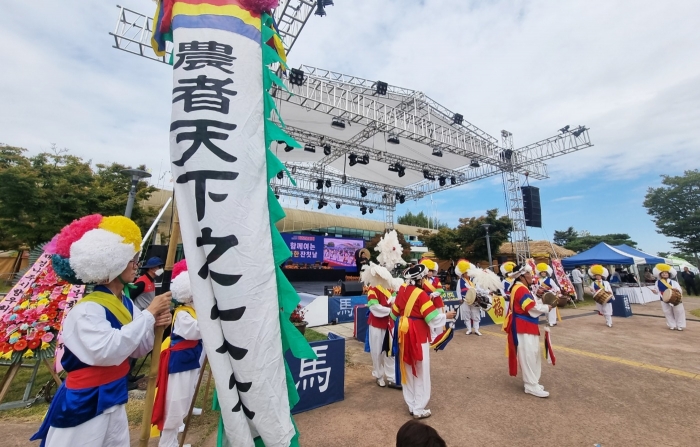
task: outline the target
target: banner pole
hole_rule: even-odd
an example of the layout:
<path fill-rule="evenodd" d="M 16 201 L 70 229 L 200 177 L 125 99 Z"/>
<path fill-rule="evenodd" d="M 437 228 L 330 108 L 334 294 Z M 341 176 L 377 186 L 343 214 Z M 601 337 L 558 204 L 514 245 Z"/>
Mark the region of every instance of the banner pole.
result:
<path fill-rule="evenodd" d="M 148 376 L 148 383 L 147 388 L 139 442 L 139 447 L 147 447 L 150 438 L 151 426 L 151 421 L 155 397 L 156 385 L 156 380 L 158 375 L 161 349 L 165 327 L 156 327 L 154 333 L 154 341 L 151 364 Z M 170 280 L 180 237 L 180 231 L 179 218 L 176 205 L 174 206 L 171 233 L 166 261 L 164 269 L 163 290 L 168 292 L 170 284 Z"/>

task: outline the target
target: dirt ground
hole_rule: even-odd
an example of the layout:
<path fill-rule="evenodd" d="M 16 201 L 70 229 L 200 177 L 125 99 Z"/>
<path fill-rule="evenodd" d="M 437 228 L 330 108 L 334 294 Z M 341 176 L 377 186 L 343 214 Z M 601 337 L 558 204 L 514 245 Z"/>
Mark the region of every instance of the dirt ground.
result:
<path fill-rule="evenodd" d="M 700 400 L 700 319 L 689 315 L 687 331 L 668 331 L 658 302 L 643 306 L 633 305 L 634 318 L 613 318 L 613 328 L 607 328 L 591 306 L 561 311 L 564 320 L 551 330 L 557 358 L 556 366 L 543 364 L 542 383 L 551 394 L 546 400 L 523 394 L 521 379 L 509 377 L 504 353 L 505 335 L 493 326 L 482 328 L 482 338 L 459 331 L 445 351 L 431 354 L 432 397 L 429 406 L 434 416 L 424 421 L 437 429 L 450 446 L 592 446 L 599 443 L 602 447 L 631 446 L 700 446 L 697 413 Z M 395 445 L 395 433 L 410 417 L 401 392 L 377 387 L 372 380 L 369 355 L 363 352 L 361 343 L 349 339 L 347 346 L 351 362 L 346 371 L 345 401 L 294 416 L 305 447 L 390 446 Z M 2 420 L 4 436 L 0 441 L 0 447 L 35 445 L 26 441 L 39 424 L 35 422 Z M 195 446 L 215 447 L 215 435 L 195 431 L 189 441 Z M 686 311 L 700 307 L 700 299 L 687 298 Z M 132 432 L 132 445 L 137 445 L 138 431 Z"/>

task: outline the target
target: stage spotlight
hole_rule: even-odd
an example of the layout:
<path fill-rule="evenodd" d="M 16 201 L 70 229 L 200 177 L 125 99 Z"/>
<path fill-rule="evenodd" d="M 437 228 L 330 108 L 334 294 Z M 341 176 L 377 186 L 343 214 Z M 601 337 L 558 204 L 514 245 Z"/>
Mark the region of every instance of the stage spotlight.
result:
<path fill-rule="evenodd" d="M 326 13 L 324 7 L 324 0 L 317 0 L 317 8 L 314 14 L 322 17 L 326 15 Z"/>
<path fill-rule="evenodd" d="M 293 85 L 302 86 L 305 80 L 305 74 L 303 70 L 293 68 L 290 70 L 289 79 L 289 83 Z"/>
<path fill-rule="evenodd" d="M 425 169 L 424 168 L 423 173 L 424 179 L 429 180 L 435 180 L 435 176 L 431 174 L 429 170 Z"/>
<path fill-rule="evenodd" d="M 362 156 L 360 160 L 358 160 L 358 162 L 364 165 L 368 165 L 370 160 L 370 158 L 368 154 L 366 154 Z"/>
<path fill-rule="evenodd" d="M 367 195 L 367 188 L 363 186 L 361 186 L 360 189 L 360 193 L 362 197 L 366 197 Z"/>
<path fill-rule="evenodd" d="M 355 166 L 353 165 L 357 164 L 357 155 L 353 153 L 350 153 L 348 157 L 350 166 Z"/>
<path fill-rule="evenodd" d="M 365 215 L 367 211 L 367 207 L 363 205 L 361 207 L 360 205 L 360 210 L 363 216 L 364 215 Z"/>
<path fill-rule="evenodd" d="M 403 204 L 405 201 L 405 195 L 403 195 L 397 192 L 396 195 L 396 199 L 399 203 Z"/>
<path fill-rule="evenodd" d="M 559 132 L 564 133 L 568 132 L 570 128 L 570 126 L 568 125 L 564 126 L 563 128 L 559 129 Z"/>
<path fill-rule="evenodd" d="M 325 200 L 320 200 L 318 203 L 318 209 L 322 209 L 323 207 L 327 205 L 327 202 L 323 201 Z"/>
<path fill-rule="evenodd" d="M 324 155 L 328 156 L 331 155 L 331 148 L 330 144 L 327 143 L 323 145 L 323 149 Z"/>
<path fill-rule="evenodd" d="M 340 130 L 344 130 L 346 127 L 346 123 L 344 119 L 340 117 L 333 117 L 332 119 L 331 126 L 336 129 Z"/>
<path fill-rule="evenodd" d="M 387 142 L 391 143 L 392 144 L 397 144 L 397 146 L 400 142 L 398 135 L 397 135 L 393 133 L 389 133 L 388 135 Z"/>
<path fill-rule="evenodd" d="M 284 151 L 286 152 L 290 152 L 295 149 L 291 146 L 287 144 L 285 144 Z"/>
<path fill-rule="evenodd" d="M 310 200 L 309 198 L 304 198 L 304 204 L 309 204 Z"/>
<path fill-rule="evenodd" d="M 331 188 L 332 184 L 331 180 L 330 179 L 326 179 L 325 182 L 325 187 L 327 188 Z"/>
<path fill-rule="evenodd" d="M 439 179 L 439 185 L 441 186 L 445 186 L 446 184 L 446 177 L 442 176 L 440 176 Z"/>
<path fill-rule="evenodd" d="M 586 131 L 585 126 L 579 126 L 576 130 L 572 132 L 572 133 L 574 137 L 578 137 Z"/>
<path fill-rule="evenodd" d="M 476 168 L 480 167 L 478 160 L 471 160 L 470 167 Z"/>
<path fill-rule="evenodd" d="M 281 178 L 282 180 L 284 176 L 284 172 L 283 170 L 279 172 L 276 175 L 277 178 L 281 180 Z"/>
<path fill-rule="evenodd" d="M 344 174 L 343 173 L 342 180 L 342 184 L 346 184 L 347 182 L 347 176 Z"/>
<path fill-rule="evenodd" d="M 456 185 L 457 181 L 456 177 L 455 176 L 451 176 L 450 179 L 451 185 Z"/>
<path fill-rule="evenodd" d="M 432 151 L 432 155 L 434 156 L 441 157 L 443 156 L 443 153 L 440 148 L 436 147 L 434 147 Z"/>
<path fill-rule="evenodd" d="M 379 95 L 386 95 L 387 93 L 388 86 L 387 82 L 377 81 L 375 85 L 375 92 Z"/>
<path fill-rule="evenodd" d="M 405 174 L 405 167 L 400 164 L 401 163 L 397 162 L 390 165 L 389 166 L 388 170 L 392 172 L 397 172 L 399 177 L 403 177 Z"/>
<path fill-rule="evenodd" d="M 341 205 L 338 201 L 335 205 L 336 209 L 340 209 L 341 207 Z"/>
<path fill-rule="evenodd" d="M 372 209 L 374 208 L 369 208 L 369 213 L 372 214 L 374 210 Z"/>
<path fill-rule="evenodd" d="M 501 154 L 501 158 L 505 160 L 510 161 L 512 157 L 513 153 L 513 150 L 509 149 L 505 149 Z"/>
<path fill-rule="evenodd" d="M 453 124 L 463 125 L 463 115 L 459 114 L 460 113 L 455 113 L 453 117 Z"/>
<path fill-rule="evenodd" d="M 314 145 L 310 143 L 306 143 L 304 147 L 304 151 L 312 153 L 315 153 L 316 151 L 315 145 Z"/>
<path fill-rule="evenodd" d="M 316 188 L 317 190 L 321 190 L 323 187 L 323 179 L 317 179 L 316 182 Z"/>

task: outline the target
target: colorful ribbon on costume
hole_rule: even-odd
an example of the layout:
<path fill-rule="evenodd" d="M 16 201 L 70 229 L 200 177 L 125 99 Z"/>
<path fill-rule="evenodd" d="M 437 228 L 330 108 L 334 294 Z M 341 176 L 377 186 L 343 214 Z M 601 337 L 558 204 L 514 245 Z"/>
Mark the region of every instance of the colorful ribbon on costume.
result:
<path fill-rule="evenodd" d="M 410 327 L 409 318 L 415 303 L 417 299 L 423 291 L 419 288 L 415 288 L 409 298 L 405 307 L 403 316 L 400 319 L 398 327 L 399 337 L 400 359 L 400 364 L 402 384 L 406 384 L 406 376 L 404 356 L 407 335 Z"/>

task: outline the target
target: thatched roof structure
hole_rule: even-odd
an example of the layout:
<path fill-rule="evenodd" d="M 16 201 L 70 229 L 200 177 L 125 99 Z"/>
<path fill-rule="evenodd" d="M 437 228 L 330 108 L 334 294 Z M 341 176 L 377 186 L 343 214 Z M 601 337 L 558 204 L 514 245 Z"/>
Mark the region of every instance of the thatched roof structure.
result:
<path fill-rule="evenodd" d="M 530 241 L 529 243 L 531 255 L 534 258 L 544 258 L 548 257 L 563 258 L 575 255 L 576 252 L 557 245 L 545 240 L 538 241 Z M 502 244 L 498 252 L 502 256 L 508 256 L 513 254 L 514 252 L 511 242 L 507 242 Z"/>

